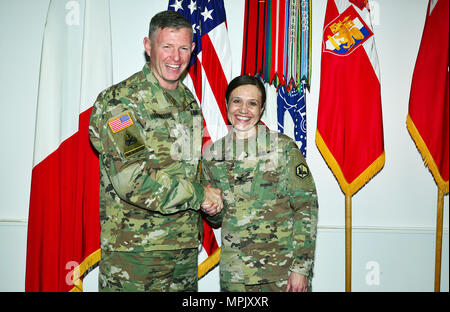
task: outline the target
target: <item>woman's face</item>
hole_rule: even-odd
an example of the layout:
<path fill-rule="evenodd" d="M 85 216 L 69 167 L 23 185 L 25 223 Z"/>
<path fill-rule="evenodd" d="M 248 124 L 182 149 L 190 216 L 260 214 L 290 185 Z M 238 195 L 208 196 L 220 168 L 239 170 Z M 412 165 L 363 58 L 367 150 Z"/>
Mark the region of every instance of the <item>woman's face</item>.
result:
<path fill-rule="evenodd" d="M 249 137 L 255 132 L 256 128 L 255 126 L 260 119 L 263 112 L 262 105 L 262 95 L 258 88 L 254 85 L 242 85 L 234 89 L 229 96 L 227 116 L 237 134 L 242 138 Z"/>

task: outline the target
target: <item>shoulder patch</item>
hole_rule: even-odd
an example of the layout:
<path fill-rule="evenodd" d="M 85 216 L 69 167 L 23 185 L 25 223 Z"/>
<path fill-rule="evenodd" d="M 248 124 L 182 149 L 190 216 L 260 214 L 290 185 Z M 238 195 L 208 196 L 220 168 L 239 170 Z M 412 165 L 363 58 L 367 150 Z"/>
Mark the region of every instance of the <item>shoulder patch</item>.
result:
<path fill-rule="evenodd" d="M 131 134 L 127 132 L 125 136 L 124 149 L 124 154 L 125 158 L 129 158 L 138 154 L 145 150 L 145 145 L 137 138 Z"/>
<path fill-rule="evenodd" d="M 309 169 L 305 164 L 301 163 L 296 166 L 296 175 L 301 179 L 303 179 L 309 176 L 310 172 L 309 173 Z"/>
<path fill-rule="evenodd" d="M 108 123 L 113 133 L 115 133 L 124 129 L 134 124 L 129 114 L 127 113 L 126 113 L 122 115 L 109 121 Z"/>

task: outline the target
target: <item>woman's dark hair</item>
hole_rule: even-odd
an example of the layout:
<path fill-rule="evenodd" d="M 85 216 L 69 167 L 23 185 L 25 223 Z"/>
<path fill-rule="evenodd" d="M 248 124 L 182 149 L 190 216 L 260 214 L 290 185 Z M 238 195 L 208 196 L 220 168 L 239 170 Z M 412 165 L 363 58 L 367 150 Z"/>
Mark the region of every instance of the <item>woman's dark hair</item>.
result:
<path fill-rule="evenodd" d="M 266 101 L 266 95 L 265 88 L 261 80 L 254 76 L 246 75 L 240 75 L 242 76 L 238 76 L 231 80 L 226 90 L 225 97 L 227 105 L 228 105 L 229 97 L 233 90 L 240 86 L 245 85 L 252 85 L 256 86 L 259 90 L 261 94 L 262 104 L 262 108 L 264 108 Z"/>

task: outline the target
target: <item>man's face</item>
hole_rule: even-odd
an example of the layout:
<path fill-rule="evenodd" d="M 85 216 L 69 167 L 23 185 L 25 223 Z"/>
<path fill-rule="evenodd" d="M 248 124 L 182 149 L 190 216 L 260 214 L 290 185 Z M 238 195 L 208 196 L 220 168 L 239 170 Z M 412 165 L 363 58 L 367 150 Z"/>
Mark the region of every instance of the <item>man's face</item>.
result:
<path fill-rule="evenodd" d="M 144 44 L 147 55 L 150 57 L 150 67 L 162 87 L 168 89 L 172 90 L 177 88 L 178 82 L 181 76 L 187 67 L 189 63 L 192 51 L 193 51 L 195 44 L 191 42 L 191 34 L 190 29 L 184 28 L 177 29 L 171 28 L 166 28 L 162 29 L 158 29 L 153 35 L 152 41 L 147 36 L 144 40 Z"/>

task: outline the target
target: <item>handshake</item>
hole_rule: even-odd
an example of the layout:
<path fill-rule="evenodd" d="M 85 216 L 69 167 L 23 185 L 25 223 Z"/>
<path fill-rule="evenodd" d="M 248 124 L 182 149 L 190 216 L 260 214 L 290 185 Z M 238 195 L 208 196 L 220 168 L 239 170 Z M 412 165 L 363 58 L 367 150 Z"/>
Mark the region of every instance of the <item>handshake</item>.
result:
<path fill-rule="evenodd" d="M 213 216 L 218 213 L 223 209 L 223 197 L 221 189 L 212 187 L 210 184 L 205 187 L 204 186 L 205 192 L 205 199 L 201 206 L 202 211 L 211 216 Z"/>

